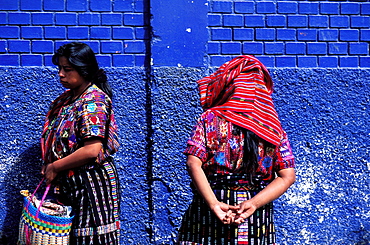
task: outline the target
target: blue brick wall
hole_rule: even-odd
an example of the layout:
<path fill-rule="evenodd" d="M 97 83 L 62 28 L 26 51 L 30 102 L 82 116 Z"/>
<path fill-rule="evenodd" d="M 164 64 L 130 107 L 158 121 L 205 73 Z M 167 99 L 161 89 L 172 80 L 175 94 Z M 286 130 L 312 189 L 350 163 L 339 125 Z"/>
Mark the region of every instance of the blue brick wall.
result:
<path fill-rule="evenodd" d="M 260 1 L 244 1 L 236 0 L 230 1 L 214 0 L 209 2 L 208 20 L 211 35 L 208 44 L 214 47 L 218 41 L 221 45 L 225 42 L 240 43 L 244 48 L 238 53 L 234 50 L 232 54 L 240 54 L 253 55 L 269 60 L 269 67 L 353 67 L 353 63 L 343 61 L 348 60 L 354 61 L 360 67 L 370 67 L 365 60 L 369 54 L 368 42 L 370 22 L 369 18 L 370 4 L 366 1 Z M 221 59 L 220 56 L 229 56 L 221 50 L 217 52 L 213 49 L 208 49 L 209 66 L 220 66 L 225 59 Z M 247 36 L 240 34 L 241 28 L 251 31 Z M 341 46 L 340 52 L 333 51 L 334 46 Z M 322 60 L 330 61 L 329 63 Z"/>
<path fill-rule="evenodd" d="M 37 0 L 33 1 L 23 0 L 0 0 L 0 62 L 2 66 L 47 66 L 51 65 L 49 54 L 53 53 L 61 44 L 72 41 L 80 41 L 89 43 L 94 41 L 94 50 L 99 56 L 100 66 L 115 66 L 124 67 L 143 66 L 145 61 L 142 57 L 146 52 L 144 42 L 149 36 L 145 27 L 149 24 L 143 19 L 148 18 L 144 12 L 144 5 L 145 1 L 135 0 Z M 121 55 L 125 55 L 123 60 Z"/>

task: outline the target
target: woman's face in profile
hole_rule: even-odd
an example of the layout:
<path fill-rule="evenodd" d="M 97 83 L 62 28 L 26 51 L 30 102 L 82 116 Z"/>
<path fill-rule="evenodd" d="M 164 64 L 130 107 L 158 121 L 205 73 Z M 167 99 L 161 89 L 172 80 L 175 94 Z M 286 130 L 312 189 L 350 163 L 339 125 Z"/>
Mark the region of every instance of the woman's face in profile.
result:
<path fill-rule="evenodd" d="M 87 83 L 85 79 L 73 68 L 67 59 L 68 58 L 61 56 L 63 57 L 59 57 L 59 63 L 58 67 L 59 71 L 58 74 L 60 78 L 61 83 L 65 88 L 73 90 L 78 88 L 82 85 L 84 85 Z"/>

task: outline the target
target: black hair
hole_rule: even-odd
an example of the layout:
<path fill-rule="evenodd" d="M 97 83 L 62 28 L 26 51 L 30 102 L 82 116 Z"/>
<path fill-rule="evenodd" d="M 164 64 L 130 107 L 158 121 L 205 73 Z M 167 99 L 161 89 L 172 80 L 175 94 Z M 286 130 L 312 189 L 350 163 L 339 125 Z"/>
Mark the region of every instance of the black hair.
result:
<path fill-rule="evenodd" d="M 264 151 L 266 155 L 266 151 L 267 147 L 273 148 L 275 146 L 274 145 L 267 141 L 261 138 L 256 134 L 248 129 L 242 128 L 234 124 L 233 125 L 233 134 L 236 135 L 240 135 L 240 132 L 243 132 L 244 137 L 243 156 L 243 163 L 241 167 L 241 170 L 248 175 L 248 179 L 250 183 L 253 183 L 253 177 L 255 174 L 259 166 L 258 160 L 259 152 L 258 153 L 259 147 L 259 143 L 262 141 L 264 145 Z"/>
<path fill-rule="evenodd" d="M 64 57 L 68 60 L 71 65 L 82 77 L 96 85 L 101 89 L 112 99 L 112 90 L 107 80 L 107 77 L 104 70 L 99 68 L 96 57 L 92 49 L 87 44 L 79 42 L 70 42 L 72 43 L 65 44 L 58 48 L 58 49 L 52 58 L 53 65 L 59 65 L 59 58 Z"/>

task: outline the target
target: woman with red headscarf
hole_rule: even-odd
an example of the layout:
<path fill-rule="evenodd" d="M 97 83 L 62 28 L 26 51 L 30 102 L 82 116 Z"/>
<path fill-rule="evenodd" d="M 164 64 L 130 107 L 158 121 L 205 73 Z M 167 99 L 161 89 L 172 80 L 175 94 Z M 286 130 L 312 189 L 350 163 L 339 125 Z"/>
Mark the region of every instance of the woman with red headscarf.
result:
<path fill-rule="evenodd" d="M 198 81 L 201 104 L 204 110 L 195 126 L 187 143 L 186 151 L 188 171 L 192 179 L 193 200 L 184 216 L 178 239 L 180 244 L 276 244 L 272 201 L 282 195 L 295 181 L 294 158 L 287 136 L 282 128 L 271 97 L 273 84 L 270 76 L 264 65 L 257 58 L 250 56 L 240 56 L 221 66 L 215 73 Z"/>

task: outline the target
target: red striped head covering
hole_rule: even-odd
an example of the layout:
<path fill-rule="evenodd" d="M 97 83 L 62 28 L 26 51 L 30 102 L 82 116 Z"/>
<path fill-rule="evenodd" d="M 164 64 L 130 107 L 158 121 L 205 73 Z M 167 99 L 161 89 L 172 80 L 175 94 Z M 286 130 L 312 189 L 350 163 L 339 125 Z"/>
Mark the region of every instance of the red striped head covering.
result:
<path fill-rule="evenodd" d="M 210 109 L 218 115 L 226 120 L 243 128 L 248 129 L 267 141 L 275 145 L 279 145 L 281 140 L 283 131 L 271 97 L 273 84 L 272 80 L 265 66 L 256 58 L 252 56 L 239 56 L 224 64 L 214 73 L 197 81 L 199 87 L 201 104 L 204 110 Z"/>

